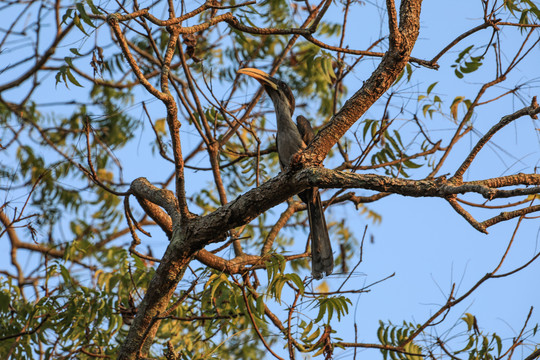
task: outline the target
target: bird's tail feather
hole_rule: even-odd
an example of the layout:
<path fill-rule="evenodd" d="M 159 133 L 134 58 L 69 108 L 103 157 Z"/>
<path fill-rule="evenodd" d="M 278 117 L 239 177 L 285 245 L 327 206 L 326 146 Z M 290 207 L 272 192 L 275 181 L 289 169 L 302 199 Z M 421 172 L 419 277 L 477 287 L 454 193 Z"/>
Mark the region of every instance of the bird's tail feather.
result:
<path fill-rule="evenodd" d="M 320 279 L 325 275 L 330 275 L 333 270 L 334 262 L 332 250 L 321 201 L 319 193 L 317 189 L 313 189 L 315 193 L 310 198 L 307 202 L 311 235 L 312 269 L 313 278 Z"/>

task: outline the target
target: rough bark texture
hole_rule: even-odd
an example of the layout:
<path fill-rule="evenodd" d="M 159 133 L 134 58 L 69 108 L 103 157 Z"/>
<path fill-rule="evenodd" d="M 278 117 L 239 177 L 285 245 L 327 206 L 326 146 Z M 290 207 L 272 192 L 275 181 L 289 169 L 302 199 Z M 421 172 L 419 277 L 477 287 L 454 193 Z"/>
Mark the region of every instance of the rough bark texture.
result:
<path fill-rule="evenodd" d="M 528 193 L 531 188 L 508 190 L 500 190 L 496 187 L 524 184 L 540 186 L 540 174 L 519 174 L 506 177 L 468 182 L 456 185 L 443 178 L 424 180 L 410 180 L 370 174 L 356 174 L 317 167 L 309 167 L 296 172 L 283 173 L 208 215 L 189 220 L 183 227 L 177 229 L 150 285 L 126 340 L 121 350 L 120 359 L 135 359 L 143 343 L 148 344 L 141 349 L 144 355 L 159 324 L 155 318 L 163 314 L 178 283 L 181 279 L 188 264 L 197 251 L 206 245 L 224 239 L 228 231 L 249 222 L 262 213 L 309 187 L 334 188 L 360 188 L 415 197 L 436 197 L 445 198 L 461 193 L 476 192 L 488 198 L 505 197 L 506 191 Z M 169 197 L 163 195 L 163 190 L 154 188 L 143 179 L 138 179 L 139 185 L 145 183 L 150 188 L 136 195 L 145 196 L 155 195 L 154 200 L 161 200 L 170 206 Z"/>
<path fill-rule="evenodd" d="M 164 312 L 189 262 L 197 251 L 210 243 L 222 240 L 226 237 L 228 231 L 249 222 L 265 211 L 307 188 L 312 186 L 331 187 L 359 187 L 387 192 L 391 187 L 390 182 L 399 180 L 383 177 L 348 174 L 322 169 L 307 169 L 296 173 L 285 173 L 250 191 L 208 215 L 191 219 L 181 216 L 178 212 L 178 204 L 173 201 L 172 193 L 153 187 L 142 179 L 137 179 L 132 186 L 132 190 L 136 195 L 163 207 L 171 217 L 175 231 L 171 241 L 151 283 L 119 355 L 119 359 L 131 359 L 146 355 L 159 324 L 157 317 Z M 320 164 L 331 149 L 354 123 L 385 93 L 399 75 L 407 63 L 419 32 L 421 0 L 403 0 L 401 4 L 399 27 L 393 1 L 387 0 L 390 34 L 390 47 L 378 67 L 358 92 L 353 95 L 325 128 L 321 130 L 317 136 L 298 160 L 307 164 Z M 424 184 L 405 181 L 401 186 L 404 192 L 426 196 L 425 190 L 435 195 L 439 190 L 434 181 Z"/>
<path fill-rule="evenodd" d="M 163 206 L 172 219 L 173 231 L 170 243 L 151 282 L 126 339 L 120 351 L 119 359 L 132 359 L 146 355 L 159 325 L 159 316 L 165 312 L 170 299 L 183 275 L 187 266 L 195 254 L 206 245 L 223 240 L 227 235 L 228 231 L 238 226 L 248 223 L 260 214 L 274 206 L 279 204 L 307 187 L 308 182 L 307 178 L 301 176 L 298 180 L 289 173 L 283 173 L 259 187 L 252 190 L 232 201 L 209 215 L 192 219 L 185 219 L 180 217 L 176 200 L 171 191 L 156 188 L 143 178 L 136 179 L 132 184 L 131 189 L 143 204 L 147 201 Z M 146 208 L 151 208 L 147 203 Z"/>
<path fill-rule="evenodd" d="M 418 36 L 420 27 L 419 23 L 422 0 L 404 0 L 401 4 L 398 34 L 390 35 L 390 47 L 377 68 L 364 84 L 344 105 L 322 130 L 318 134 L 302 155 L 301 162 L 309 164 L 321 164 L 331 149 L 344 135 L 350 128 L 390 87 L 397 78 L 408 62 L 413 48 Z"/>
<path fill-rule="evenodd" d="M 160 323 L 160 317 L 166 309 L 170 299 L 174 292 L 178 283 L 182 278 L 186 269 L 194 254 L 199 249 L 194 249 L 187 239 L 186 233 L 179 230 L 173 232 L 170 244 L 158 267 L 154 276 L 150 283 L 146 294 L 138 309 L 138 314 L 131 325 L 128 337 L 121 347 L 119 359 L 127 359 L 136 358 L 140 351 L 141 355 L 147 354 Z"/>

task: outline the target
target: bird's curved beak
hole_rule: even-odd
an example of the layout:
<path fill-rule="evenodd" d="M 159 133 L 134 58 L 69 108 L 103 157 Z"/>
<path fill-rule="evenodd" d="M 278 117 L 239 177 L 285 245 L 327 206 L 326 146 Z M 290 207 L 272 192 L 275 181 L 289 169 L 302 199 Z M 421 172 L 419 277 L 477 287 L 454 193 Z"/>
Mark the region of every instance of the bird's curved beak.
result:
<path fill-rule="evenodd" d="M 237 71 L 238 74 L 244 74 L 254 78 L 255 79 L 259 81 L 262 85 L 266 85 L 270 86 L 273 90 L 278 90 L 278 87 L 274 79 L 268 74 L 263 71 L 260 70 L 255 68 L 242 68 Z"/>

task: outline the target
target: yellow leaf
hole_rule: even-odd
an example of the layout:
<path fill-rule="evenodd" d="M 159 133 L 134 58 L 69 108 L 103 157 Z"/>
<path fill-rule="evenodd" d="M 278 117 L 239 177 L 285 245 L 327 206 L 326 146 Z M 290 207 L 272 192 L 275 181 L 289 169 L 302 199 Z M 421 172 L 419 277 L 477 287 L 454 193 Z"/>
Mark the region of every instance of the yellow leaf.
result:
<path fill-rule="evenodd" d="M 166 134 L 165 119 L 166 118 L 162 118 L 157 120 L 156 119 L 154 126 L 158 134 L 162 134 L 164 135 Z"/>
<path fill-rule="evenodd" d="M 319 292 L 329 292 L 329 287 L 326 281 L 323 281 L 322 283 L 317 286 L 316 291 Z"/>
<path fill-rule="evenodd" d="M 112 181 L 113 177 L 113 173 L 105 169 L 98 169 L 97 174 L 99 178 L 103 181 Z"/>

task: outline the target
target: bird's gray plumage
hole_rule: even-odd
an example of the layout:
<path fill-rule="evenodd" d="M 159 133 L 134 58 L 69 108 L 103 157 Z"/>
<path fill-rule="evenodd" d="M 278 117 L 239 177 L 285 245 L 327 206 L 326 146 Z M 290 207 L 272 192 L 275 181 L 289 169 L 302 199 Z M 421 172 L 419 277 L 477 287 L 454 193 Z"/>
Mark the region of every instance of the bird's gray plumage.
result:
<path fill-rule="evenodd" d="M 274 78 L 257 69 L 245 68 L 237 72 L 253 77 L 261 83 L 270 97 L 274 105 L 277 123 L 277 133 L 276 140 L 280 163 L 282 168 L 289 166 L 292 157 L 307 146 L 314 137 L 314 132 L 308 120 L 302 116 L 297 116 L 297 125 L 292 121 L 295 105 L 294 97 L 288 85 L 282 81 Z M 314 278 L 319 279 L 333 272 L 333 255 L 318 188 L 309 188 L 298 195 L 306 205 L 308 210 L 311 238 L 312 260 L 312 274 Z"/>

